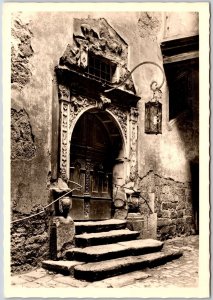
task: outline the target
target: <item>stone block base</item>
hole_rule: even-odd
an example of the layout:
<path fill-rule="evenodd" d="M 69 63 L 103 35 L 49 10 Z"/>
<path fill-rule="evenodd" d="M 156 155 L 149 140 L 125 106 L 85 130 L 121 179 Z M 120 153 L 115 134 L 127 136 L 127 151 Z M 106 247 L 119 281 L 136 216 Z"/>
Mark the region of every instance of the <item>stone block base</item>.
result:
<path fill-rule="evenodd" d="M 152 213 L 154 214 L 150 214 L 144 215 L 144 225 L 142 237 L 144 239 L 149 238 L 156 239 L 157 237 L 157 213 Z"/>
<path fill-rule="evenodd" d="M 75 227 L 74 222 L 71 217 L 68 216 L 67 218 L 61 217 L 53 217 L 52 222 L 50 229 L 50 258 L 54 260 L 58 260 L 57 259 L 62 257 L 63 256 L 65 251 L 72 246 L 73 246 L 73 242 L 75 234 Z"/>
<path fill-rule="evenodd" d="M 140 238 L 142 238 L 143 234 L 144 223 L 144 219 L 142 215 L 139 213 L 129 213 L 127 217 L 127 228 L 134 231 L 139 231 L 140 233 Z"/>

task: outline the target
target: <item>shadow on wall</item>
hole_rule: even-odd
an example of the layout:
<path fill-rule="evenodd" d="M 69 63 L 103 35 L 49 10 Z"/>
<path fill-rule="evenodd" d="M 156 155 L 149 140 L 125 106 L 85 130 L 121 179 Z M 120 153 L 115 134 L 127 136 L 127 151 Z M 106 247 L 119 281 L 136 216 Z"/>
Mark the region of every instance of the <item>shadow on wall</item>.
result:
<path fill-rule="evenodd" d="M 185 200 L 186 202 L 190 200 L 192 207 L 192 216 L 195 233 L 199 233 L 199 60 L 197 58 L 176 63 L 168 64 L 165 68 L 167 80 L 169 88 L 169 117 L 170 121 L 174 120 L 177 129 L 185 150 L 185 156 L 189 164 L 191 180 L 191 194 L 185 196 L 190 198 Z"/>

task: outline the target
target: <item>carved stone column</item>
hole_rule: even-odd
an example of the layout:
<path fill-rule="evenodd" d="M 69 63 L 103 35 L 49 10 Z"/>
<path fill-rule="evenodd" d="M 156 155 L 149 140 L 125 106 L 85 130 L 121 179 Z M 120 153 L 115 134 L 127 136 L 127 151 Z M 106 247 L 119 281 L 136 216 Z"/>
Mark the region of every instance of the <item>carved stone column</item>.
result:
<path fill-rule="evenodd" d="M 62 179 L 66 181 L 69 175 L 69 127 L 70 98 L 70 92 L 69 88 L 63 85 L 59 85 L 59 91 L 60 111 L 60 125 L 61 123 L 60 130 L 60 175 Z"/>
<path fill-rule="evenodd" d="M 138 109 L 136 108 L 131 107 L 130 114 L 130 158 L 130 180 L 133 181 L 134 181 L 137 173 L 137 133 L 138 129 L 137 127 L 138 113 Z"/>

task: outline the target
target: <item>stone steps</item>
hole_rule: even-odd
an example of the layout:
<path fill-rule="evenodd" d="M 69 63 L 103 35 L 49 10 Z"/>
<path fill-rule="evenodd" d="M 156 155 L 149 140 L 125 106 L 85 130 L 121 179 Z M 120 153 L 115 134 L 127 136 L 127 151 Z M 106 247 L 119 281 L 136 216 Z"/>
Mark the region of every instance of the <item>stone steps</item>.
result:
<path fill-rule="evenodd" d="M 86 233 L 78 235 L 75 236 L 75 243 L 77 247 L 85 247 L 99 245 L 110 244 L 123 241 L 127 241 L 135 239 L 140 235 L 140 232 L 136 231 L 132 231 L 128 229 L 122 229 L 120 230 L 112 230 L 105 232 Z"/>
<path fill-rule="evenodd" d="M 142 270 L 147 267 L 151 268 L 159 265 L 164 264 L 172 260 L 179 258 L 182 254 L 182 252 L 178 250 L 178 251 L 168 247 L 160 252 L 151 253 L 137 256 L 129 256 L 108 260 L 103 261 L 86 263 L 87 262 L 71 261 L 53 261 L 49 260 L 42 263 L 42 267 L 51 271 L 54 271 L 61 274 L 74 276 L 77 279 L 84 280 L 92 282 L 115 276 L 135 271 Z"/>
<path fill-rule="evenodd" d="M 134 271 L 141 270 L 148 267 L 153 267 L 164 264 L 170 261 L 178 258 L 182 255 L 181 251 L 170 249 L 165 249 L 161 252 L 151 253 L 147 254 L 138 256 L 129 256 L 122 258 L 113 259 L 99 262 L 95 262 L 78 265 L 74 267 L 74 278 L 89 281 L 91 282 L 122 274 L 128 273 Z"/>
<path fill-rule="evenodd" d="M 82 248 L 74 248 L 66 251 L 66 259 L 70 260 L 74 260 L 87 262 L 91 262 L 105 260 L 127 256 L 131 255 L 135 256 L 145 254 L 152 252 L 156 252 L 161 250 L 163 246 L 163 242 L 157 241 L 152 239 L 148 239 L 144 240 L 140 239 L 139 240 L 135 240 L 120 242 L 112 244 L 105 245 L 101 245 Z"/>
<path fill-rule="evenodd" d="M 168 262 L 181 256 L 182 252 L 166 247 L 163 248 L 163 242 L 151 239 L 138 239 L 140 232 L 127 230 L 125 220 L 116 220 L 112 220 L 79 222 L 75 222 L 75 226 L 77 233 L 75 237 L 75 245 L 76 247 L 66 251 L 64 259 L 59 261 L 47 260 L 42 262 L 42 267 L 48 270 L 65 275 L 69 275 L 73 276 L 77 279 L 84 280 L 92 282 L 123 274 L 141 270 L 148 267 L 153 267 Z"/>
<path fill-rule="evenodd" d="M 95 221 L 81 221 L 75 222 L 75 229 L 76 235 L 77 235 L 84 233 L 101 232 L 105 231 L 104 232 L 112 230 L 125 229 L 126 227 L 127 222 L 126 220 L 110 219 L 109 220 Z"/>

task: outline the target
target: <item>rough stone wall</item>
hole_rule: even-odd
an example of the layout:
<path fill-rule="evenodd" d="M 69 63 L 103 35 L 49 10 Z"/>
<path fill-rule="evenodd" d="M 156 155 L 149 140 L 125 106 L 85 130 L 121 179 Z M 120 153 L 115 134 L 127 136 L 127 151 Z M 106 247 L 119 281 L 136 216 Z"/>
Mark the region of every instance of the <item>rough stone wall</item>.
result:
<path fill-rule="evenodd" d="M 152 171 L 150 171 L 142 178 L 140 178 L 139 185 L 142 192 L 142 195 L 148 202 L 150 205 L 150 193 L 153 193 L 154 197 L 154 206 L 153 213 L 157 213 L 157 238 L 162 240 L 182 235 L 189 235 L 195 233 L 194 218 L 192 202 L 192 195 L 191 184 L 188 182 L 179 182 L 174 180 L 170 178 L 165 178 L 160 176 Z M 151 216 L 150 211 L 146 203 L 141 198 L 139 205 L 140 214 L 141 213 L 145 220 Z"/>
<path fill-rule="evenodd" d="M 43 259 L 47 259 L 49 253 L 48 230 L 48 215 L 45 213 L 23 221 L 15 223 L 14 222 L 11 228 L 11 272 L 19 272 L 28 270 L 39 265 Z M 29 214 L 13 213 L 13 220 L 21 219 L 25 217 L 29 216 Z M 32 210 L 32 214 L 40 211 L 40 208 L 37 207 Z"/>
<path fill-rule="evenodd" d="M 191 197 L 191 187 L 190 183 L 186 182 L 177 182 L 172 179 L 168 178 L 163 178 L 155 174 L 155 208 L 158 217 L 157 222 L 157 230 L 158 238 L 163 239 L 172 238 L 170 237 L 179 236 L 183 234 L 188 235 L 195 233 L 194 226 L 194 221 L 192 204 Z"/>
<path fill-rule="evenodd" d="M 30 58 L 33 54 L 33 50 L 31 44 L 32 33 L 29 27 L 29 24 L 23 24 L 21 20 L 17 19 L 15 20 L 14 21 L 14 26 L 12 29 L 13 44 L 11 50 L 11 83 L 15 85 L 18 89 L 22 89 L 30 80 L 32 73 L 30 69 Z"/>
<path fill-rule="evenodd" d="M 11 109 L 11 158 L 12 160 L 19 159 L 29 159 L 33 158 L 36 154 L 36 148 L 34 142 L 34 138 L 30 122 L 29 117 L 24 109 L 18 111 L 14 109 Z"/>

